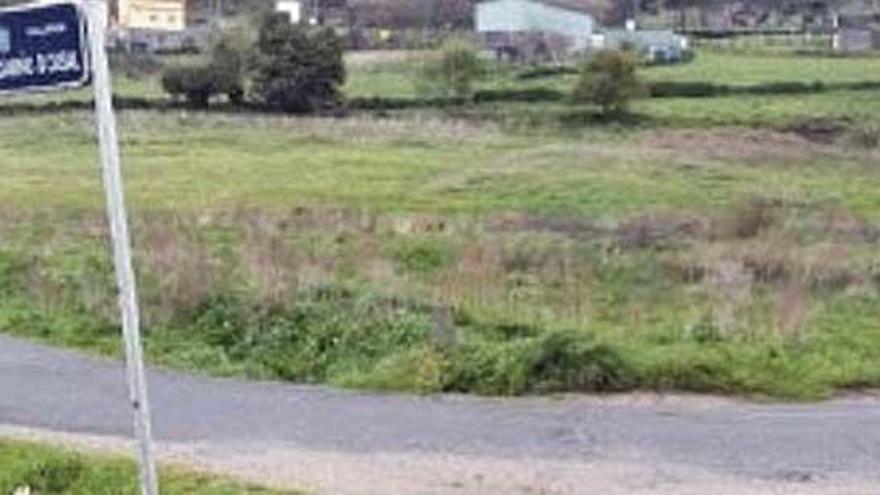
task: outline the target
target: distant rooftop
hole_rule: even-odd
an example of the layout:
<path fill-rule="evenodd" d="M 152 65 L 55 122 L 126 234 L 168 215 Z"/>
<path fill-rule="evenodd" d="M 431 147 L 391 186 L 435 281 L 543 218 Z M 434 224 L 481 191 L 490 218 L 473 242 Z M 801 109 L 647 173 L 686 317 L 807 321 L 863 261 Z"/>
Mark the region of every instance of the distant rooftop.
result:
<path fill-rule="evenodd" d="M 604 18 L 611 10 L 613 6 L 612 0 L 528 0 L 534 2 L 557 7 L 568 10 L 585 13 L 589 14 L 598 19 Z"/>

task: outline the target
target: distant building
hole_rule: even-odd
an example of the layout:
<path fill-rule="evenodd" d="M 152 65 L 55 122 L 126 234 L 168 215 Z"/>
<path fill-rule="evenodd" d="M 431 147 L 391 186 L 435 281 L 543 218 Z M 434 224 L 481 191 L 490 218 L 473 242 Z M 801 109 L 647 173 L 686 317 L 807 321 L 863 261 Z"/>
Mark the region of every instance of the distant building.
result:
<path fill-rule="evenodd" d="M 677 34 L 670 30 L 637 30 L 633 25 L 627 29 L 617 30 L 607 30 L 593 37 L 591 49 L 622 49 L 627 48 L 632 49 L 643 55 L 648 62 L 659 63 L 681 61 L 689 48 L 689 42 L 687 38 Z"/>
<path fill-rule="evenodd" d="M 134 51 L 144 52 L 175 51 L 194 51 L 204 46 L 208 38 L 212 24 L 223 16 L 224 0 L 111 0 L 110 38 L 113 43 Z"/>
<path fill-rule="evenodd" d="M 875 34 L 873 30 L 868 28 L 849 27 L 839 29 L 832 37 L 833 48 L 837 51 L 850 53 L 866 52 L 875 49 Z"/>
<path fill-rule="evenodd" d="M 300 23 L 303 19 L 303 6 L 301 0 L 276 0 L 275 5 L 275 12 L 287 14 L 292 24 Z"/>
<path fill-rule="evenodd" d="M 197 26 L 211 25 L 223 18 L 225 11 L 229 6 L 230 2 L 222 0 L 186 0 L 186 25 L 188 29 Z"/>
<path fill-rule="evenodd" d="M 116 26 L 122 30 L 132 29 L 141 29 L 163 31 L 183 31 L 186 27 L 186 0 L 119 0 L 117 10 Z"/>
<path fill-rule="evenodd" d="M 594 15 L 578 3 L 559 0 L 489 0 L 477 4 L 475 9 L 475 23 L 477 32 L 481 35 L 487 46 L 499 56 L 522 61 L 541 59 L 557 59 L 587 49 L 596 24 Z"/>

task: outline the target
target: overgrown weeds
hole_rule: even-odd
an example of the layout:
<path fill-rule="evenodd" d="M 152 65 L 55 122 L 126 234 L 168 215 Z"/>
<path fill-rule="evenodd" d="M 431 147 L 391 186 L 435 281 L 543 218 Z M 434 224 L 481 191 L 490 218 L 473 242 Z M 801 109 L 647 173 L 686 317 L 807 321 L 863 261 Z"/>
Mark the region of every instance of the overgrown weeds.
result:
<path fill-rule="evenodd" d="M 834 339 L 827 339 L 828 321 L 848 314 L 880 312 L 876 297 L 880 262 L 871 224 L 838 206 L 805 205 L 759 199 L 713 214 L 668 211 L 636 216 L 616 222 L 520 214 L 478 219 L 302 209 L 287 213 L 247 209 L 206 213 L 196 217 L 164 212 L 140 216 L 135 233 L 149 357 L 160 363 L 212 373 L 427 393 L 447 391 L 501 394 L 622 390 L 637 387 L 771 394 L 796 397 L 821 395 L 840 385 L 873 383 L 870 359 L 880 359 L 880 343 L 858 317 L 851 327 L 833 328 Z M 114 289 L 102 217 L 85 213 L 55 219 L 59 225 L 36 230 L 28 217 L 4 218 L 0 257 L 0 330 L 114 354 L 119 348 Z M 853 352 L 866 373 L 848 372 L 826 356 Z M 797 371 L 811 362 L 822 362 L 814 374 Z"/>

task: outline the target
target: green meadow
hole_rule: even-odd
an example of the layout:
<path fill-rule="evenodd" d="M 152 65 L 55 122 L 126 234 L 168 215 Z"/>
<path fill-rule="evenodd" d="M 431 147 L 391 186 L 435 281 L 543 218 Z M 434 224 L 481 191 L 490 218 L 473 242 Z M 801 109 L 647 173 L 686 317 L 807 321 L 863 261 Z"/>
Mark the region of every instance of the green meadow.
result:
<path fill-rule="evenodd" d="M 342 117 L 294 117 L 224 112 L 126 110 L 119 113 L 125 173 L 145 318 L 147 355 L 156 363 L 197 372 L 419 393 L 527 394 L 578 391 L 683 390 L 793 399 L 821 399 L 845 388 L 875 386 L 880 382 L 880 256 L 880 192 L 878 91 L 831 90 L 813 94 L 640 99 L 632 104 L 633 118 L 619 123 L 596 122 L 593 109 L 560 102 L 478 104 L 446 108 L 354 112 Z M 119 353 L 119 339 L 92 123 L 88 111 L 30 110 L 0 116 L 0 331 L 107 354 Z M 645 79 L 749 85 L 777 82 L 845 82 L 874 80 L 878 59 L 705 53 L 690 64 L 642 69 Z M 350 96 L 418 97 L 418 65 L 409 55 L 352 55 L 346 91 Z M 547 87 L 568 92 L 572 75 L 522 80 L 510 67 L 494 71 L 484 88 Z M 119 80 L 119 95 L 151 95 L 152 82 Z"/>

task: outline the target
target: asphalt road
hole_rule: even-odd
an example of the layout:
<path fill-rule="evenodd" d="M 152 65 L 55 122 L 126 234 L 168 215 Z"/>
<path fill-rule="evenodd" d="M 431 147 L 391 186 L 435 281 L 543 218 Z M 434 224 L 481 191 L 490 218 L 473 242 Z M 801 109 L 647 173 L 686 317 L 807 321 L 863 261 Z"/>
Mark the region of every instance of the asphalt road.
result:
<path fill-rule="evenodd" d="M 295 448 L 304 451 L 365 455 L 429 455 L 539 461 L 544 463 L 605 462 L 688 466 L 705 472 L 748 479 L 802 482 L 840 477 L 876 481 L 880 494 L 880 400 L 865 396 L 812 405 L 763 405 L 725 400 L 693 398 L 582 398 L 491 400 L 459 397 L 418 398 L 354 393 L 315 387 L 204 378 L 153 370 L 149 377 L 156 436 L 160 441 L 269 449 Z M 0 423 L 62 432 L 114 436 L 130 436 L 131 423 L 122 364 L 55 349 L 0 335 Z"/>

